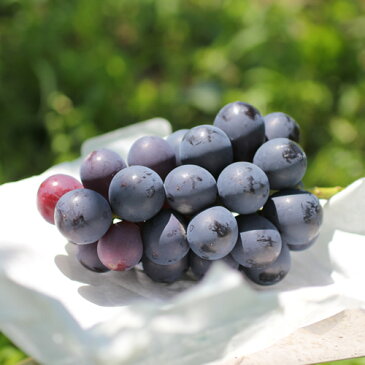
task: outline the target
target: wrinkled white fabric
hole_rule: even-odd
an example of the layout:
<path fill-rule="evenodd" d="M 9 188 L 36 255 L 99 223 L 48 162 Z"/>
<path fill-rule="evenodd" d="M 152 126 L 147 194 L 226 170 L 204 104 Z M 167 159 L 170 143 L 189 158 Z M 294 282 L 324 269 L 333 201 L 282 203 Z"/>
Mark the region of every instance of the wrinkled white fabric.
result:
<path fill-rule="evenodd" d="M 42 363 L 55 365 L 68 364 L 86 365 L 101 364 L 187 364 L 218 363 L 224 359 L 246 355 L 266 347 L 301 327 L 319 321 L 347 308 L 365 308 L 365 292 L 362 288 L 365 275 L 363 260 L 365 256 L 365 179 L 358 180 L 324 204 L 324 220 L 319 239 L 308 251 L 292 252 L 292 269 L 286 278 L 276 286 L 262 288 L 247 282 L 240 274 L 216 262 L 206 277 L 199 284 L 187 275 L 184 280 L 169 285 L 152 282 L 139 268 L 126 272 L 111 272 L 100 274 L 87 271 L 75 260 L 75 245 L 66 242 L 55 227 L 45 222 L 38 213 L 35 204 L 38 186 L 49 175 L 60 172 L 78 176 L 79 160 L 53 167 L 41 175 L 0 186 L 0 329 L 29 354 Z M 82 146 L 82 155 L 102 146 L 112 148 L 125 156 L 131 144 L 138 137 L 149 134 L 164 136 L 170 132 L 170 126 L 166 120 L 156 119 L 128 127 L 88 141 Z"/>

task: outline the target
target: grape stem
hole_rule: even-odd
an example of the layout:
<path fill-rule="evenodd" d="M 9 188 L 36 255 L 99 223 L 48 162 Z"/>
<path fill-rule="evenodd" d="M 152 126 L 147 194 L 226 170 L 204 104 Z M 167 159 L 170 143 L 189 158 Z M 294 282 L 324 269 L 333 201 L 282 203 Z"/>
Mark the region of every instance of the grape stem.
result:
<path fill-rule="evenodd" d="M 337 186 L 333 187 L 314 187 L 305 189 L 305 190 L 310 192 L 318 197 L 318 198 L 323 199 L 328 199 L 330 198 L 342 190 L 343 190 L 343 187 Z"/>

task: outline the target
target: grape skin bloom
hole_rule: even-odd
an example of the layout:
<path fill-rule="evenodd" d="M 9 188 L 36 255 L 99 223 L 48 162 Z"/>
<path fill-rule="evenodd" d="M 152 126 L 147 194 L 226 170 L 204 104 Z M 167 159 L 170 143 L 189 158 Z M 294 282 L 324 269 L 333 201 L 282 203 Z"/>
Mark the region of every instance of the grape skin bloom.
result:
<path fill-rule="evenodd" d="M 215 179 L 207 170 L 199 166 L 193 165 L 183 165 L 176 168 L 169 173 L 165 180 L 164 186 L 168 203 L 172 208 L 182 214 L 190 215 L 199 211 L 215 203 L 217 196 L 217 188 Z"/>
<path fill-rule="evenodd" d="M 88 154 L 83 161 L 80 167 L 80 177 L 84 187 L 95 191 L 101 194 L 104 198 L 108 200 L 108 192 L 110 183 L 115 174 L 122 169 L 128 167 L 119 154 L 109 149 L 104 148 L 102 149 L 96 150 Z"/>
<path fill-rule="evenodd" d="M 217 260 L 229 254 L 232 250 L 237 240 L 238 234 L 238 230 L 237 223 L 232 213 L 224 207 L 216 206 L 205 210 L 196 215 L 189 223 L 187 231 L 187 237 L 190 247 L 194 252 L 195 254 L 204 259 L 211 260 Z"/>
<path fill-rule="evenodd" d="M 318 198 L 314 195 L 306 191 L 295 189 L 285 189 L 272 195 L 263 208 L 263 215 L 269 219 L 280 231 L 283 239 L 291 250 L 301 250 L 310 247 L 315 241 L 319 235 L 319 231 L 323 220 L 323 211 Z"/>
<path fill-rule="evenodd" d="M 267 139 L 270 140 L 276 138 L 287 138 L 299 143 L 300 135 L 300 128 L 297 122 L 291 117 L 287 114 L 282 112 L 274 112 L 264 116 L 265 128 L 265 134 Z"/>
<path fill-rule="evenodd" d="M 149 260 L 157 264 L 164 265 L 175 263 L 183 258 L 189 252 L 189 245 L 186 236 L 186 224 L 181 216 L 171 210 L 163 210 L 143 225 L 142 231 L 142 235 L 144 247 L 144 253 Z"/>
<path fill-rule="evenodd" d="M 259 111 L 253 106 L 247 103 L 238 101 L 224 105 L 217 114 L 214 121 L 214 125 L 224 131 L 230 139 L 232 144 L 234 156 L 234 161 L 252 161 L 254 154 L 258 148 L 265 140 L 265 128 L 264 121 Z"/>
<path fill-rule="evenodd" d="M 236 162 L 226 167 L 219 176 L 217 182 L 218 193 L 224 204 L 228 209 L 241 214 L 247 214 L 254 213 L 264 205 L 268 199 L 270 190 L 269 181 L 265 173 L 257 166 L 248 162 Z"/>
<path fill-rule="evenodd" d="M 112 213 L 108 202 L 98 193 L 89 189 L 77 189 L 69 192 L 62 196 L 57 203 L 55 210 L 55 222 L 57 227 L 61 234 L 69 240 L 78 244 L 85 244 L 92 243 L 99 240 L 106 232 L 109 228 L 112 222 Z"/>
<path fill-rule="evenodd" d="M 234 259 L 241 265 L 248 268 L 262 268 L 269 265 L 277 259 L 282 249 L 282 240 L 279 232 L 275 226 L 267 219 L 257 214 L 252 214 L 248 215 L 243 215 L 236 217 L 239 231 L 237 243 L 231 253 Z"/>
<path fill-rule="evenodd" d="M 302 179 L 306 171 L 307 165 L 307 160 L 306 155 L 302 149 L 297 143 L 286 138 L 275 138 L 264 143 L 257 151 L 252 162 L 261 168 L 265 172 L 268 177 L 271 189 L 279 190 L 296 186 Z"/>
<path fill-rule="evenodd" d="M 188 131 L 188 129 L 181 129 L 176 131 L 168 136 L 167 136 L 166 140 L 172 148 L 174 150 L 176 162 L 176 166 L 180 166 L 182 163 L 181 164 L 180 153 L 180 145 L 182 140 L 184 136 Z"/>
<path fill-rule="evenodd" d="M 231 143 L 227 135 L 219 128 L 209 125 L 200 125 L 189 130 L 184 136 L 180 145 L 180 156 L 182 164 L 194 164 L 202 167 L 208 170 L 213 176 L 217 176 L 223 169 L 225 167 L 233 161 L 233 153 Z"/>
<path fill-rule="evenodd" d="M 176 166 L 176 160 L 174 150 L 167 141 L 160 137 L 156 136 L 146 136 L 138 139 L 134 142 L 129 151 L 127 159 L 129 166 L 133 166 L 138 165 L 147 167 L 153 170 L 164 180 L 166 176 Z"/>
<path fill-rule="evenodd" d="M 141 166 L 130 166 L 118 172 L 114 177 L 109 188 L 109 199 L 113 212 L 122 219 L 132 222 L 141 222 L 149 219 L 156 215 L 161 209 L 165 200 L 165 195 L 163 182 L 158 174 L 154 171 L 147 167 Z"/>

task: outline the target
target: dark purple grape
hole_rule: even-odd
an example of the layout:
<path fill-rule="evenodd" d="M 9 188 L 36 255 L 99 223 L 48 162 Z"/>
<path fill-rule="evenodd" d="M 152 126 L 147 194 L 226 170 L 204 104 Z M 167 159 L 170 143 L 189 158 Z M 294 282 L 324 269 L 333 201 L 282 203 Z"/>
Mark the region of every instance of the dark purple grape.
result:
<path fill-rule="evenodd" d="M 259 111 L 251 105 L 243 102 L 237 101 L 226 105 L 219 111 L 215 118 L 214 123 L 215 126 L 221 129 L 227 134 L 231 141 L 233 149 L 234 159 L 236 161 L 251 161 L 257 149 L 265 140 L 265 130 L 264 121 Z"/>
<path fill-rule="evenodd" d="M 70 241 L 80 244 L 85 244 L 92 243 L 99 240 L 106 232 L 109 228 L 112 222 L 112 213 L 108 202 L 98 193 L 89 189 L 76 189 L 64 194 L 57 203 L 55 209 L 55 223 L 60 233 Z"/>
<path fill-rule="evenodd" d="M 129 166 L 139 165 L 148 167 L 160 175 L 161 179 L 164 179 L 171 170 L 176 167 L 176 160 L 174 151 L 168 142 L 160 137 L 156 136 L 146 136 L 140 138 L 134 142 L 129 151 L 127 160 Z"/>
<path fill-rule="evenodd" d="M 191 249 L 201 258 L 209 260 L 217 260 L 229 254 L 232 250 L 237 240 L 238 234 L 238 229 L 236 220 L 230 211 L 223 207 L 216 206 L 205 210 L 196 215 L 190 222 L 188 226 L 187 238 Z"/>
<path fill-rule="evenodd" d="M 176 131 L 168 136 L 167 136 L 166 140 L 172 148 L 174 150 L 176 161 L 176 165 L 179 166 L 181 165 L 180 152 L 180 145 L 182 140 L 188 129 L 182 129 Z"/>
<path fill-rule="evenodd" d="M 213 205 L 216 200 L 217 194 L 217 188 L 215 179 L 207 170 L 199 166 L 193 165 L 182 165 L 171 171 L 167 176 L 164 183 L 167 201 L 171 208 L 183 214 L 193 214 L 211 205 Z"/>
<path fill-rule="evenodd" d="M 219 128 L 209 125 L 200 125 L 189 130 L 184 136 L 180 145 L 180 156 L 182 164 L 191 164 L 200 166 L 208 170 L 213 176 L 217 176 L 223 169 L 225 167 L 233 161 L 232 147 L 229 139 L 225 133 Z"/>
<path fill-rule="evenodd" d="M 286 138 L 277 138 L 268 141 L 259 148 L 255 154 L 253 162 L 263 170 L 268 177 L 271 189 L 283 189 L 292 187 L 298 184 L 302 179 L 306 171 L 307 163 L 306 155 L 302 149 L 297 143 Z"/>
<path fill-rule="evenodd" d="M 144 254 L 148 259 L 157 264 L 164 265 L 175 263 L 183 258 L 189 252 L 189 245 L 186 236 L 186 225 L 182 218 L 177 214 L 170 210 L 163 210 L 150 220 L 145 223 L 142 230 L 142 236 L 144 247 Z"/>
<path fill-rule="evenodd" d="M 270 188 L 268 179 L 265 173 L 257 166 L 248 162 L 236 162 L 226 167 L 221 173 L 218 178 L 217 183 L 218 192 L 222 202 L 229 210 L 242 214 L 249 214 L 255 212 L 265 204 L 269 196 Z"/>
<path fill-rule="evenodd" d="M 83 161 L 80 168 L 80 177 L 84 187 L 95 191 L 101 194 L 106 199 L 108 199 L 108 193 L 110 182 L 116 173 L 127 166 L 123 159 L 115 152 L 111 150 L 103 148 L 104 149 L 96 150 L 87 155 Z"/>
<path fill-rule="evenodd" d="M 119 222 L 112 225 L 106 234 L 98 241 L 97 252 L 101 262 L 111 270 L 118 271 L 125 271 L 131 269 L 140 262 L 143 252 L 143 245 L 140 230 L 137 224 L 126 222 Z"/>
<path fill-rule="evenodd" d="M 287 246 L 283 243 L 281 252 L 278 258 L 272 263 L 268 266 L 264 268 L 242 268 L 247 277 L 252 281 L 257 284 L 266 286 L 275 284 L 284 279 L 290 269 L 291 263 L 291 259 L 289 250 Z"/>
<path fill-rule="evenodd" d="M 268 200 L 263 209 L 263 215 L 269 219 L 279 230 L 281 234 L 283 242 L 287 243 L 290 249 L 297 250 L 304 249 L 311 246 L 319 235 L 319 230 L 322 223 L 323 215 L 322 208 L 318 199 L 315 195 L 305 191 L 294 189 L 286 189 L 272 195 Z"/>
<path fill-rule="evenodd" d="M 286 114 L 282 112 L 276 112 L 268 114 L 264 116 L 265 128 L 265 134 L 267 139 L 270 140 L 276 138 L 287 138 L 296 142 L 299 142 L 300 134 L 300 128 L 297 122 L 293 118 Z"/>
<path fill-rule="evenodd" d="M 231 254 L 236 261 L 241 265 L 248 268 L 261 268 L 270 264 L 276 260 L 281 252 L 282 242 L 280 234 L 276 227 L 267 219 L 257 214 L 252 214 L 248 215 L 243 215 L 236 217 L 239 232 L 237 242 Z"/>
<path fill-rule="evenodd" d="M 165 195 L 163 183 L 159 175 L 148 167 L 140 166 L 130 166 L 118 172 L 114 177 L 110 185 L 109 192 L 109 200 L 114 213 L 122 219 L 133 222 L 139 222 L 150 219 L 160 211 L 165 201 Z"/>
<path fill-rule="evenodd" d="M 189 257 L 190 265 L 192 271 L 195 276 L 199 279 L 203 277 L 209 269 L 212 263 L 215 262 L 219 262 L 217 261 L 223 262 L 229 266 L 230 267 L 236 270 L 238 269 L 239 265 L 233 258 L 230 254 L 220 259 L 216 260 L 209 260 L 203 259 L 195 254 L 193 251 L 190 251 Z"/>
<path fill-rule="evenodd" d="M 142 261 L 143 265 L 144 272 L 153 280 L 159 282 L 168 283 L 172 283 L 180 279 L 187 270 L 189 266 L 188 255 L 185 255 L 182 259 L 172 264 L 166 265 L 160 265 L 150 261 L 147 257 L 143 257 Z"/>
<path fill-rule="evenodd" d="M 96 272 L 101 273 L 109 271 L 109 269 L 104 265 L 102 263 L 99 258 L 97 254 L 97 247 L 98 242 L 82 245 L 77 245 L 77 250 L 76 257 L 79 262 L 88 270 Z"/>

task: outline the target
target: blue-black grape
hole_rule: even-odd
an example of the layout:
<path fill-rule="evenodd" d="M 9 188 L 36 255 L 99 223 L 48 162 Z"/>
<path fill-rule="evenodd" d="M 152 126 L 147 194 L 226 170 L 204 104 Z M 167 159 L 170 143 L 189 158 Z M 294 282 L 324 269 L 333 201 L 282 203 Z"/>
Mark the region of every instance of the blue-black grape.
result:
<path fill-rule="evenodd" d="M 267 139 L 270 140 L 276 138 L 287 138 L 294 141 L 299 142 L 300 136 L 300 128 L 297 122 L 293 118 L 286 114 L 282 112 L 276 112 L 268 114 L 264 116 L 265 128 L 265 134 Z"/>
<path fill-rule="evenodd" d="M 79 262 L 87 269 L 91 271 L 101 273 L 109 271 L 109 270 L 100 260 L 97 254 L 97 246 L 98 242 L 82 245 L 77 245 L 77 250 L 76 257 Z"/>
<path fill-rule="evenodd" d="M 280 234 L 277 228 L 267 219 L 257 214 L 252 214 L 248 215 L 243 215 L 236 217 L 239 232 L 237 242 L 231 254 L 236 261 L 241 265 L 248 268 L 262 268 L 269 265 L 277 259 L 282 249 L 282 242 Z"/>
<path fill-rule="evenodd" d="M 144 272 L 153 280 L 159 282 L 168 283 L 172 283 L 180 279 L 183 275 L 188 269 L 189 265 L 188 255 L 185 255 L 182 259 L 172 264 L 166 265 L 160 265 L 155 263 L 151 261 L 146 257 L 144 256 L 142 260 Z"/>
<path fill-rule="evenodd" d="M 148 167 L 158 173 L 163 180 L 171 170 L 176 167 L 176 160 L 174 151 L 168 142 L 160 137 L 156 136 L 146 136 L 140 138 L 134 142 L 129 151 L 127 160 L 129 166 L 139 165 Z"/>
<path fill-rule="evenodd" d="M 242 214 L 249 214 L 255 212 L 265 204 L 269 196 L 270 188 L 268 179 L 265 173 L 257 166 L 248 162 L 236 162 L 226 167 L 221 173 L 218 178 L 217 183 L 218 192 L 222 202 L 226 207 L 232 211 Z"/>
<path fill-rule="evenodd" d="M 112 225 L 106 234 L 98 241 L 97 252 L 100 260 L 108 269 L 116 271 L 125 271 L 131 269 L 140 262 L 143 252 L 143 246 L 140 229 L 137 224 L 126 222 L 119 222 Z"/>
<path fill-rule="evenodd" d="M 229 254 L 232 250 L 237 240 L 238 234 L 238 230 L 237 223 L 232 213 L 223 207 L 217 206 L 206 209 L 195 216 L 189 223 L 187 231 L 187 238 L 191 249 L 201 258 L 209 260 L 217 260 Z"/>
<path fill-rule="evenodd" d="M 109 188 L 109 199 L 113 212 L 122 219 L 133 222 L 139 222 L 147 220 L 151 218 L 159 212 L 163 205 L 165 200 L 165 194 L 162 180 L 156 172 L 147 167 L 141 166 L 130 166 L 118 172 L 114 177 Z"/>
<path fill-rule="evenodd" d="M 223 169 L 225 167 L 233 161 L 233 155 L 231 143 L 227 135 L 219 128 L 209 125 L 200 125 L 189 130 L 184 136 L 180 145 L 180 157 L 182 164 L 192 164 L 200 166 L 208 170 L 213 176 L 217 176 Z"/>
<path fill-rule="evenodd" d="M 127 166 L 124 160 L 115 152 L 111 150 L 103 148 L 103 149 L 96 150 L 87 155 L 80 167 L 80 177 L 84 187 L 95 191 L 99 193 L 106 199 L 108 199 L 108 193 L 110 182 L 116 173 Z"/>
<path fill-rule="evenodd" d="M 306 171 L 307 165 L 307 159 L 305 154 L 301 147 L 297 143 L 286 138 L 275 138 L 264 143 L 256 152 L 253 162 L 263 170 L 268 177 L 271 189 L 283 189 L 292 187 L 298 184 L 302 179 Z"/>
<path fill-rule="evenodd" d="M 163 210 L 150 220 L 145 223 L 142 230 L 142 236 L 144 247 L 144 255 L 150 260 L 157 264 L 164 265 L 175 263 L 183 258 L 189 252 L 189 245 L 186 236 L 186 224 L 178 214 L 170 210 Z"/>
<path fill-rule="evenodd" d="M 247 103 L 237 101 L 226 105 L 219 111 L 214 120 L 214 125 L 224 131 L 230 139 L 233 147 L 234 159 L 236 161 L 252 161 L 254 154 L 258 148 L 265 140 L 265 128 L 264 121 L 259 111 L 253 106 Z"/>
<path fill-rule="evenodd" d="M 168 136 L 167 136 L 166 140 L 170 145 L 174 151 L 176 160 L 176 165 L 179 166 L 181 165 L 180 152 L 180 145 L 182 140 L 188 129 L 182 129 L 176 131 Z"/>
<path fill-rule="evenodd" d="M 243 268 L 244 272 L 249 279 L 255 283 L 264 286 L 273 285 L 283 280 L 288 273 L 290 269 L 291 263 L 291 259 L 289 250 L 286 244 L 283 244 L 279 257 L 272 263 L 264 268 Z"/>
<path fill-rule="evenodd" d="M 209 260 L 203 259 L 195 254 L 193 251 L 190 251 L 189 257 L 190 265 L 192 271 L 196 278 L 200 279 L 201 278 L 206 274 L 210 267 L 213 262 L 217 262 L 218 261 L 223 262 L 230 267 L 236 270 L 238 269 L 239 265 L 233 258 L 231 254 L 229 254 L 226 256 L 220 259 L 216 260 Z"/>
<path fill-rule="evenodd" d="M 167 176 L 164 183 L 167 201 L 171 208 L 183 214 L 189 215 L 197 212 L 211 205 L 216 201 L 217 191 L 216 181 L 209 171 L 199 166 L 193 165 L 182 165 L 171 171 Z"/>
<path fill-rule="evenodd" d="M 263 209 L 263 214 L 281 231 L 282 240 L 287 243 L 290 249 L 295 250 L 299 250 L 307 248 L 313 244 L 318 236 L 323 217 L 323 210 L 317 197 L 309 192 L 295 189 L 285 189 L 274 194 L 269 198 Z"/>
<path fill-rule="evenodd" d="M 85 244 L 92 243 L 100 239 L 106 232 L 109 228 L 112 222 L 112 213 L 108 202 L 98 193 L 89 189 L 76 189 L 64 194 L 57 203 L 55 209 L 55 223 L 60 233 L 70 241 L 80 244 Z"/>

